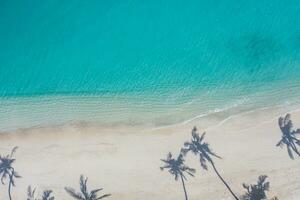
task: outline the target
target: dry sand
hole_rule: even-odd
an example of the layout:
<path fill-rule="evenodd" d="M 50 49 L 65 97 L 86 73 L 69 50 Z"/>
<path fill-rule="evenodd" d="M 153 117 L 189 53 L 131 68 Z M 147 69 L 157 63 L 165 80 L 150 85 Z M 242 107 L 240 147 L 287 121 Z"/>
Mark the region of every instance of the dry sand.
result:
<path fill-rule="evenodd" d="M 279 110 L 264 109 L 259 111 L 246 113 L 231 117 L 223 121 L 216 117 L 209 120 L 202 120 L 193 121 L 184 125 L 155 129 L 136 127 L 100 127 L 96 125 L 82 123 L 53 127 L 35 128 L 0 134 L 0 154 L 6 154 L 15 146 L 20 146 L 15 156 L 17 160 L 14 168 L 24 177 L 16 180 L 16 186 L 13 190 L 13 200 L 26 200 L 26 191 L 29 184 L 37 188 L 39 194 L 44 189 L 53 189 L 56 199 L 71 199 L 64 190 L 64 186 L 71 186 L 77 188 L 80 174 L 88 176 L 90 189 L 97 187 L 103 187 L 105 192 L 113 195 L 107 199 L 129 200 L 146 200 L 150 199 L 179 200 L 184 199 L 181 183 L 176 181 L 167 171 L 160 171 L 161 161 L 169 151 L 177 155 L 184 142 L 190 138 L 190 131 L 194 125 L 198 126 L 199 132 L 207 130 L 206 141 L 210 143 L 213 150 L 224 158 L 216 161 L 216 165 L 220 172 L 237 194 L 243 194 L 242 182 L 251 183 L 256 181 L 258 176 L 264 174 L 268 175 L 271 186 L 270 196 L 276 195 L 282 200 L 298 200 L 300 196 L 300 164 L 300 158 L 290 160 L 286 150 L 274 146 L 280 140 L 281 134 L 277 124 L 277 117 L 283 113 Z M 187 158 L 187 164 L 197 170 L 195 178 L 190 178 L 186 185 L 190 200 L 202 199 L 207 200 L 229 200 L 233 199 L 212 170 L 207 171 L 201 170 L 196 157 L 190 154 Z M 295 127 L 300 127 L 300 112 L 294 112 L 292 116 Z M 7 186 L 0 185 L 0 200 L 8 199 L 6 190 Z"/>

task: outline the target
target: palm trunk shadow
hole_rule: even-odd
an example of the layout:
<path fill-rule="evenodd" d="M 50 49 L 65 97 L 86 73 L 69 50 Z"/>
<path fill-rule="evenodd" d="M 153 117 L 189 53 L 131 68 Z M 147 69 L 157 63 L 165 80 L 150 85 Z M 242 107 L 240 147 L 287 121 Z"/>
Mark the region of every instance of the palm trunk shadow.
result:
<path fill-rule="evenodd" d="M 11 193 L 12 180 L 13 178 L 11 174 L 9 177 L 9 185 L 8 190 L 9 200 L 12 200 Z"/>
<path fill-rule="evenodd" d="M 230 187 L 227 183 L 219 173 L 214 164 L 211 160 L 210 162 L 215 172 L 219 178 L 229 191 L 233 197 L 237 200 L 239 200 L 239 199 L 234 193 Z"/>
<path fill-rule="evenodd" d="M 185 197 L 186 200 L 188 200 L 187 192 L 186 189 L 184 181 L 182 174 L 181 177 L 180 175 L 181 179 L 184 191 Z"/>

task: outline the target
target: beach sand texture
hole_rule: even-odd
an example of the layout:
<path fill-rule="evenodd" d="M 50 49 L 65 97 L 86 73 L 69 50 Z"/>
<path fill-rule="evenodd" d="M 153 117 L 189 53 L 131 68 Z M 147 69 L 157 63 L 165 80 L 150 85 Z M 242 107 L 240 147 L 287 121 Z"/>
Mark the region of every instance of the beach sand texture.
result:
<path fill-rule="evenodd" d="M 25 198 L 28 185 L 36 186 L 39 194 L 43 189 L 53 189 L 56 199 L 71 199 L 64 190 L 64 186 L 78 187 L 80 173 L 90 178 L 88 184 L 91 190 L 98 187 L 104 187 L 104 192 L 113 194 L 109 199 L 136 200 L 145 199 L 163 199 L 167 200 L 184 199 L 181 183 L 177 181 L 166 172 L 158 168 L 164 164 L 160 161 L 170 151 L 176 156 L 184 142 L 190 139 L 190 133 L 193 125 L 198 126 L 199 132 L 207 130 L 206 140 L 212 148 L 223 159 L 216 159 L 216 165 L 220 172 L 230 185 L 235 193 L 239 194 L 243 193 L 242 183 L 255 183 L 259 175 L 267 175 L 271 184 L 270 197 L 276 195 L 281 199 L 290 200 L 300 199 L 300 183 L 298 179 L 300 159 L 290 160 L 285 148 L 281 149 L 275 146 L 282 136 L 277 123 L 278 111 L 263 110 L 255 112 L 238 115 L 209 128 L 202 127 L 199 121 L 194 121 L 181 126 L 152 130 L 135 127 L 102 127 L 86 124 L 73 124 L 56 127 L 41 127 L 0 134 L 1 153 L 8 153 L 13 146 L 20 146 L 15 156 L 17 160 L 15 168 L 23 178 L 16 179 L 16 185 L 13 189 L 13 199 L 20 200 Z M 189 178 L 186 185 L 190 199 L 223 200 L 233 199 L 226 189 L 211 169 L 207 172 L 201 169 L 197 158 L 191 155 L 187 155 L 187 164 L 197 170 L 195 178 Z M 300 112 L 294 112 L 292 116 L 295 127 L 300 127 Z M 0 185 L 0 199 L 7 199 L 7 187 Z"/>

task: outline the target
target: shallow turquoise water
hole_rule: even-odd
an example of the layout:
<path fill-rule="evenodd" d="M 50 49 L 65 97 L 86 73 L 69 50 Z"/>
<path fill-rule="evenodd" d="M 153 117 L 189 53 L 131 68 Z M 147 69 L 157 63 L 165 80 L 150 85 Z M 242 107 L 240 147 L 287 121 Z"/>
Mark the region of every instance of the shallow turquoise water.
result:
<path fill-rule="evenodd" d="M 158 125 L 176 123 L 204 113 L 234 108 L 247 109 L 286 103 L 298 103 L 300 94 L 300 2 L 296 0 L 281 1 L 277 0 L 245 1 L 241 0 L 205 1 L 124 1 L 78 1 L 55 0 L 29 2 L 25 0 L 0 2 L 0 117 L 0 129 L 80 120 L 95 121 L 101 123 L 127 123 L 131 124 L 148 123 Z"/>

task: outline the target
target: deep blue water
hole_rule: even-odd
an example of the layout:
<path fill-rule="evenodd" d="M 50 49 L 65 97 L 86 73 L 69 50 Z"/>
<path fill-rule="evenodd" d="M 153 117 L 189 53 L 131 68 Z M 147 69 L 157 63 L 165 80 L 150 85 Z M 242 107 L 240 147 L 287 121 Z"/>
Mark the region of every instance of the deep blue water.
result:
<path fill-rule="evenodd" d="M 182 121 L 202 113 L 239 106 L 252 108 L 299 101 L 300 91 L 300 0 L 257 0 L 253 1 L 239 0 L 183 1 L 178 0 L 166 1 L 153 0 L 147 1 L 124 0 L 106 1 L 93 0 L 87 1 L 75 0 L 71 1 L 61 0 L 30 1 L 24 0 L 1 0 L 0 5 L 0 120 L 0 128 L 8 128 L 74 120 L 93 120 L 98 122 L 131 123 L 144 123 L 167 124 Z"/>

